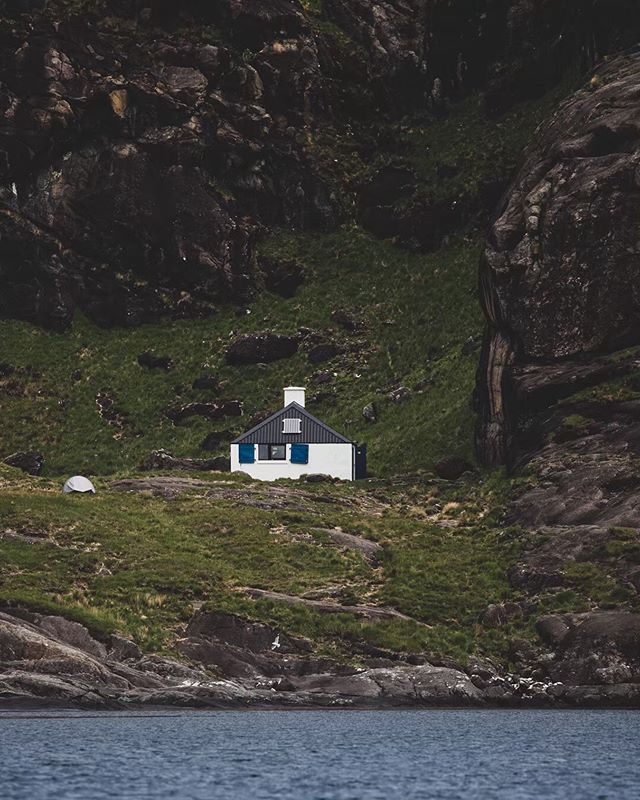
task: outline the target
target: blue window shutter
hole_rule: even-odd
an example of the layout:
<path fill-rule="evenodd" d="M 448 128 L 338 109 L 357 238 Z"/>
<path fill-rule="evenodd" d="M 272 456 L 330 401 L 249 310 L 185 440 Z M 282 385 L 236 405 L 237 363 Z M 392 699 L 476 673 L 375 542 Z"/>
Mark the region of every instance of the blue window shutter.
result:
<path fill-rule="evenodd" d="M 300 464 L 307 464 L 309 459 L 309 444 L 301 444 L 295 443 L 291 445 L 291 463 Z"/>
<path fill-rule="evenodd" d="M 239 444 L 239 463 L 244 464 L 255 463 L 254 444 Z"/>

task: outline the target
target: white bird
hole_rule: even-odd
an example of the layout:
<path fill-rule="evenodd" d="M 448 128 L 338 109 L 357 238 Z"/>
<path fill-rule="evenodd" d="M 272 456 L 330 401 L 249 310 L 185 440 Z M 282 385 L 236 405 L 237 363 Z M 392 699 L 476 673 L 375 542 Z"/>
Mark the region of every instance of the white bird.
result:
<path fill-rule="evenodd" d="M 275 639 L 272 644 L 271 649 L 274 650 L 280 648 L 280 636 L 278 633 Z"/>

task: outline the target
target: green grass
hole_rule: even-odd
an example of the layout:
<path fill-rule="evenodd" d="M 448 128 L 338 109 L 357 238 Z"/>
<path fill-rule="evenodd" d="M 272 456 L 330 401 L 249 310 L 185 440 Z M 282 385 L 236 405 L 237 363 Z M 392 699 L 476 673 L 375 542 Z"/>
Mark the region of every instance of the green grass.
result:
<path fill-rule="evenodd" d="M 455 485 L 426 477 L 341 485 L 281 483 L 290 488 L 292 508 L 273 510 L 252 505 L 253 491 L 269 493 L 270 487 L 241 476 L 213 477 L 196 473 L 211 489 L 237 490 L 235 496 L 215 500 L 196 489 L 173 500 L 111 490 L 108 478 L 98 478 L 96 496 L 63 495 L 58 480 L 29 478 L 10 468 L 0 468 L 0 605 L 18 606 L 79 620 L 101 639 L 114 631 L 136 639 L 146 651 L 175 653 L 175 643 L 197 606 L 274 624 L 284 631 L 309 638 L 315 652 L 359 664 L 368 646 L 454 658 L 463 664 L 474 653 L 508 664 L 509 642 L 515 637 L 536 638 L 533 620 L 544 613 L 637 606 L 631 591 L 610 574 L 602 558 L 637 560 L 637 535 L 621 528 L 594 561 L 566 565 L 566 588 L 532 597 L 521 594 L 508 583 L 508 570 L 537 539 L 535 534 L 501 524 L 507 505 L 527 479 L 508 479 L 503 473 L 469 476 Z M 298 596 L 331 597 L 345 605 L 362 604 L 395 608 L 410 618 L 367 623 L 351 613 L 323 614 L 303 606 L 253 599 L 244 591 L 249 586 Z M 379 564 L 369 564 L 357 552 L 333 547 L 320 529 L 333 526 L 378 542 L 382 547 Z M 489 603 L 526 600 L 533 614 L 499 629 L 487 629 L 480 620 Z"/>
<path fill-rule="evenodd" d="M 7 468 L 0 473 L 0 601 L 78 619 L 100 637 L 115 630 L 132 637 L 148 650 L 169 651 L 197 603 L 277 624 L 290 632 L 310 637 L 317 651 L 353 659 L 364 644 L 405 651 L 424 651 L 465 659 L 473 650 L 495 649 L 495 636 L 477 623 L 485 606 L 510 594 L 504 571 L 519 545 L 477 522 L 481 510 L 500 507 L 503 496 L 487 490 L 487 484 L 463 489 L 473 499 L 464 509 L 452 507 L 448 493 L 431 481 L 392 487 L 381 481 L 366 489 L 353 485 L 305 486 L 294 511 L 257 509 L 243 500 L 211 500 L 191 494 L 170 501 L 145 495 L 110 491 L 107 482 L 98 480 L 96 496 L 63 495 L 56 481 L 26 478 Z M 337 598 L 346 604 L 392 605 L 414 619 L 366 623 L 350 614 L 326 615 L 301 607 L 251 599 L 241 590 L 248 586 L 298 595 L 343 587 Z M 314 529 L 334 525 L 383 543 L 380 566 L 370 565 L 358 553 L 329 546 L 327 538 Z M 457 519 L 459 528 L 441 527 L 444 518 Z M 241 478 L 231 482 L 239 488 L 252 483 Z"/>
<path fill-rule="evenodd" d="M 309 277 L 295 298 L 285 299 L 266 293 L 245 309 L 226 309 L 206 320 L 168 321 L 132 329 L 100 329 L 78 314 L 69 333 L 55 334 L 21 322 L 0 321 L 3 358 L 17 369 L 0 386 L 0 409 L 4 421 L 0 444 L 0 455 L 31 448 L 45 453 L 47 475 L 74 473 L 107 474 L 134 468 L 150 450 L 162 447 L 178 455 L 204 455 L 198 445 L 212 428 L 243 431 L 251 414 L 280 407 L 282 387 L 291 383 L 309 386 L 310 410 L 350 437 L 368 441 L 370 468 L 380 476 L 429 468 L 442 455 L 455 451 L 471 458 L 472 411 L 470 405 L 476 358 L 460 354 L 465 339 L 480 332 L 482 323 L 474 292 L 478 244 L 458 239 L 447 249 L 428 257 L 402 252 L 389 243 L 378 241 L 351 227 L 334 234 L 296 235 L 281 231 L 263 245 L 270 256 L 295 258 L 305 266 Z M 261 366 L 230 367 L 223 358 L 229 342 L 237 333 L 268 329 L 294 334 L 303 325 L 339 341 L 347 352 L 320 367 L 309 364 L 303 349 L 293 358 Z M 175 426 L 162 412 L 173 403 L 216 398 L 190 387 L 196 377 L 207 371 L 217 372 L 226 385 L 224 397 L 243 400 L 246 416 L 213 423 L 196 417 Z M 127 418 L 122 431 L 99 416 L 96 394 L 108 389 Z M 363 318 L 364 334 L 356 336 L 342 331 L 331 319 L 331 312 L 342 307 Z M 145 350 L 172 357 L 175 367 L 167 372 L 140 367 L 136 357 Z M 421 383 L 426 385 L 400 406 L 387 399 L 388 390 L 403 383 L 411 388 Z M 373 400 L 378 407 L 378 422 L 370 426 L 362 417 L 362 408 Z M 313 376 L 320 368 L 336 373 L 328 387 L 315 386 Z M 314 403 L 313 393 L 328 390 L 329 395 Z M 17 392 L 7 390 L 7 383 L 20 386 Z"/>

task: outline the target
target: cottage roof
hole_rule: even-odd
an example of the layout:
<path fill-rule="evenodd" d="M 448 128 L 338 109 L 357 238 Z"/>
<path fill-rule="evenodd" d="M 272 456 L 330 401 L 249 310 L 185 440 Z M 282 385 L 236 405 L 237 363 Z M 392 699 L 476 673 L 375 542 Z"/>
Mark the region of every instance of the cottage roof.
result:
<path fill-rule="evenodd" d="M 298 442 L 307 444 L 320 443 L 352 443 L 351 441 L 331 428 L 311 414 L 302 406 L 294 401 L 276 412 L 263 421 L 232 441 L 232 444 L 285 444 Z M 282 421 L 286 418 L 296 418 L 301 420 L 300 434 L 283 433 L 283 426 Z"/>

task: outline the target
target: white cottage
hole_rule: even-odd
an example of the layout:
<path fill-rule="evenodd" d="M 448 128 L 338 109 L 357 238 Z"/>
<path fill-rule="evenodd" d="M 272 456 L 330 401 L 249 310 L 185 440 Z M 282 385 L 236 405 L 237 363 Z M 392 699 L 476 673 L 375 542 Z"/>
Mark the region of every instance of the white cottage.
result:
<path fill-rule="evenodd" d="M 344 480 L 352 480 L 366 477 L 366 446 L 358 446 L 310 414 L 305 408 L 305 389 L 301 387 L 286 387 L 284 391 L 284 407 L 233 441 L 230 447 L 231 472 L 242 471 L 257 479 L 274 480 L 281 478 L 297 479 L 306 474 L 324 474 Z"/>

